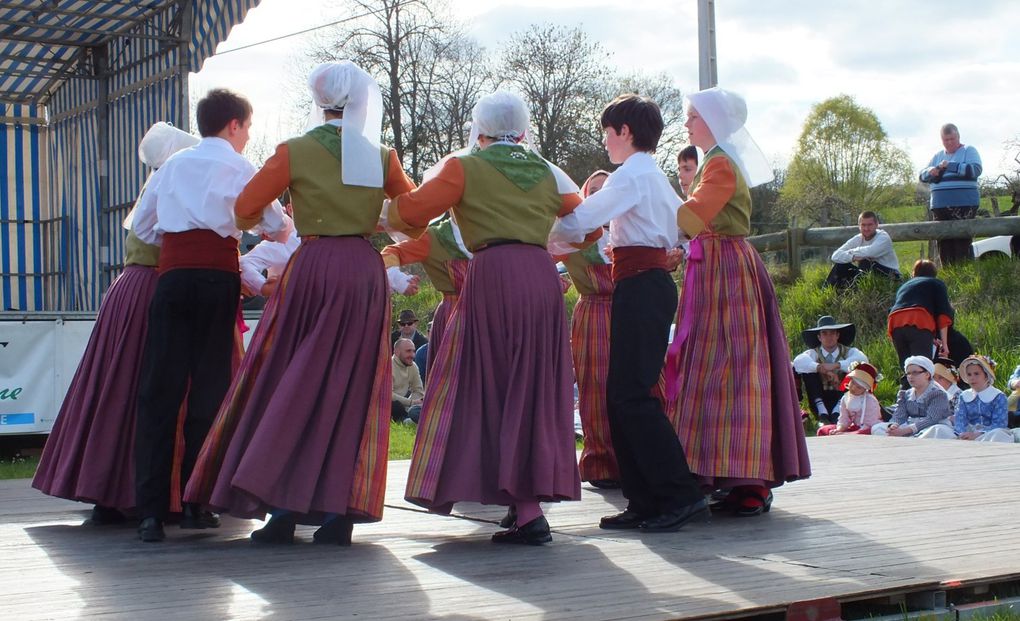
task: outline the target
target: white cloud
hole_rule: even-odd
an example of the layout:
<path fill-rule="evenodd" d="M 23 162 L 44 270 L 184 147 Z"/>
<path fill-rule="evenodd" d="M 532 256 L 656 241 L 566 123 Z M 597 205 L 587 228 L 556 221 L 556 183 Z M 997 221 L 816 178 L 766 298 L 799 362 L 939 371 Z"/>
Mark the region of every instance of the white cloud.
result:
<path fill-rule="evenodd" d="M 1020 134 L 1014 110 L 1020 98 L 1020 41 L 1013 32 L 1020 21 L 1020 3 L 1004 0 L 982 1 L 979 10 L 953 0 L 858 2 L 728 0 L 715 3 L 720 84 L 742 93 L 749 102 L 749 128 L 766 153 L 785 164 L 812 104 L 845 92 L 875 111 L 893 141 L 906 148 L 918 170 L 940 146 L 937 128 L 946 121 L 959 124 L 964 141 L 979 148 L 989 177 L 1011 167 L 1011 158 L 1004 158 L 1003 141 Z M 697 3 L 672 0 L 629 0 L 625 3 L 587 0 L 450 0 L 451 8 L 483 45 L 494 52 L 509 34 L 532 23 L 545 22 L 581 27 L 612 54 L 611 61 L 622 71 L 668 72 L 685 92 L 698 88 Z M 280 118 L 285 112 L 280 85 L 293 79 L 287 58 L 301 48 L 302 36 L 209 59 L 193 83 L 201 89 L 223 84 L 248 93 L 256 107 L 256 128 L 280 138 L 295 130 Z M 343 17 L 347 4 L 317 0 L 264 0 L 220 48 L 230 48 L 292 32 Z"/>

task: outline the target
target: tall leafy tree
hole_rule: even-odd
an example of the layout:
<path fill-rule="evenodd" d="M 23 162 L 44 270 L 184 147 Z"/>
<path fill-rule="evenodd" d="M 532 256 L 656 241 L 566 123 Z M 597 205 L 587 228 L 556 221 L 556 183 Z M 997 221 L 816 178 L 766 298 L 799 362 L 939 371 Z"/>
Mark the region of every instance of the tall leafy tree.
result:
<path fill-rule="evenodd" d="M 824 101 L 814 106 L 805 122 L 781 192 L 781 202 L 789 213 L 824 225 L 851 219 L 860 210 L 877 209 L 908 200 L 913 172 L 909 158 L 903 150 L 892 144 L 874 112 L 858 103 L 850 96 L 844 94 Z"/>

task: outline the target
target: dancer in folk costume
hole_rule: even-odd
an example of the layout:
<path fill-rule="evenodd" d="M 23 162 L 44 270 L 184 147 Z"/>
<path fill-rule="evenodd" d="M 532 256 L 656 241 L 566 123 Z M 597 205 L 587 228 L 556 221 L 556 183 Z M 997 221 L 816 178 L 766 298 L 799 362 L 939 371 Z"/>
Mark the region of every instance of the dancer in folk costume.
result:
<path fill-rule="evenodd" d="M 202 140 L 197 146 L 178 153 L 152 176 L 134 211 L 133 229 L 142 241 L 161 245 L 159 276 L 150 309 L 138 394 L 138 417 L 135 436 L 136 500 L 140 521 L 138 538 L 149 543 L 165 539 L 163 524 L 167 512 L 174 421 L 181 404 L 188 403 L 183 430 L 185 446 L 181 477 L 188 478 L 233 375 L 240 296 L 238 245 L 242 232 L 235 224 L 233 213 L 235 198 L 256 170 L 241 154 L 249 139 L 252 109 L 247 99 L 224 89 L 214 89 L 199 101 L 196 113 Z M 284 241 L 294 227 L 275 200 L 263 219 L 251 222 L 246 227 Z M 217 517 L 186 502 L 181 528 L 208 528 L 220 525 Z"/>
<path fill-rule="evenodd" d="M 744 238 L 750 233 L 751 197 L 749 189 L 773 178 L 772 168 L 744 127 L 747 106 L 741 96 L 720 88 L 712 88 L 689 96 L 686 125 L 691 143 L 706 152 L 691 193 L 678 212 L 677 223 L 692 240 L 677 318 L 678 331 L 667 355 L 667 389 L 689 465 L 706 490 L 732 489 L 719 508 L 731 509 L 739 516 L 754 516 L 770 509 L 773 488 L 811 474 L 786 338 L 772 282 L 758 253 Z"/>
<path fill-rule="evenodd" d="M 97 525 L 123 522 L 135 505 L 133 455 L 139 366 L 148 323 L 148 311 L 158 276 L 159 247 L 141 242 L 128 224 L 124 269 L 105 294 L 86 350 L 73 378 L 43 452 L 31 485 L 49 495 L 96 504 L 87 523 Z M 139 158 L 145 164 L 157 170 L 173 153 L 198 143 L 200 139 L 160 121 L 148 130 L 139 145 Z M 175 448 L 173 474 L 170 485 L 170 511 L 180 512 L 180 462 L 183 445 L 179 440 Z"/>
<path fill-rule="evenodd" d="M 435 310 L 429 334 L 426 369 L 432 369 L 451 314 L 457 303 L 472 254 L 465 244 L 459 228 L 453 218 L 446 218 L 441 221 L 430 225 L 424 234 L 417 239 L 409 239 L 387 246 L 381 252 L 391 283 L 402 282 L 408 277 L 399 270 L 400 266 L 421 263 L 435 289 L 444 297 Z M 426 370 L 426 382 L 429 374 Z M 404 289 L 397 292 L 404 293 Z"/>
<path fill-rule="evenodd" d="M 292 256 L 300 245 L 300 236 L 295 232 L 284 243 L 264 239 L 239 259 L 242 290 L 247 296 L 260 295 L 267 299 L 261 316 L 238 368 L 200 452 L 194 469 L 185 489 L 184 496 L 188 501 L 202 505 L 207 505 L 221 467 L 228 442 L 234 435 L 241 413 L 238 403 L 246 399 L 252 388 L 252 381 L 257 374 L 268 336 L 275 333 L 274 329 L 279 299 L 277 292 L 281 278 Z"/>
<path fill-rule="evenodd" d="M 605 133 L 606 150 L 611 161 L 620 165 L 597 194 L 589 196 L 575 212 L 557 222 L 549 239 L 556 244 L 578 242 L 587 231 L 600 230 L 608 221 L 613 249 L 613 282 L 608 373 L 605 386 L 608 415 L 613 447 L 621 475 L 622 492 L 629 502 L 623 512 L 600 519 L 601 529 L 638 529 L 648 532 L 673 532 L 707 509 L 707 504 L 686 463 L 683 450 L 654 390 L 660 378 L 672 318 L 676 310 L 677 289 L 668 271 L 668 251 L 677 244 L 676 210 L 681 202 L 652 155 L 664 129 L 661 111 L 653 100 L 632 94 L 618 96 L 604 108 L 600 121 Z"/>
<path fill-rule="evenodd" d="M 579 462 L 580 478 L 599 488 L 619 488 L 620 472 L 612 445 L 606 401 L 606 382 L 609 364 L 610 320 L 614 285 L 612 277 L 612 262 L 607 250 L 608 236 L 604 236 L 583 251 L 569 253 L 561 258 L 573 285 L 579 294 L 571 319 L 571 348 L 578 391 L 578 405 L 584 437 L 584 445 Z M 582 195 L 586 198 L 601 189 L 610 173 L 601 169 L 591 174 L 582 186 Z"/>
<path fill-rule="evenodd" d="M 580 487 L 574 446 L 572 380 L 561 282 L 545 244 L 555 217 L 569 213 L 580 201 L 576 186 L 559 170 L 521 144 L 528 141 L 529 113 L 521 98 L 504 92 L 483 97 L 474 108 L 470 151 L 447 158 L 436 175 L 417 190 L 392 200 L 384 212 L 384 222 L 392 229 L 420 236 L 429 220 L 451 208 L 472 255 L 459 302 L 453 312 L 437 354 L 418 429 L 405 498 L 435 512 L 448 513 L 457 501 L 470 501 L 516 507 L 516 524 L 492 536 L 494 542 L 538 545 L 552 540 L 549 527 L 538 502 L 579 499 Z"/>
<path fill-rule="evenodd" d="M 220 416 L 238 416 L 233 436 L 221 440 L 226 446 L 207 504 L 238 517 L 261 518 L 271 512 L 271 521 L 251 536 L 256 543 L 292 543 L 296 523 L 320 525 L 313 538 L 316 543 L 350 545 L 354 522 L 378 521 L 382 516 L 389 434 L 391 383 L 388 333 L 389 293 L 382 259 L 367 238 L 375 231 L 382 200 L 413 188 L 394 151 L 381 145 L 382 99 L 374 79 L 351 62 L 319 64 L 308 77 L 313 100 L 324 113 L 325 123 L 281 145 L 239 196 L 235 211 L 240 222 L 258 217 L 267 200 L 290 189 L 296 228 L 302 240 L 279 283 L 276 315 L 258 351 L 253 351 L 248 377 L 239 379 Z"/>

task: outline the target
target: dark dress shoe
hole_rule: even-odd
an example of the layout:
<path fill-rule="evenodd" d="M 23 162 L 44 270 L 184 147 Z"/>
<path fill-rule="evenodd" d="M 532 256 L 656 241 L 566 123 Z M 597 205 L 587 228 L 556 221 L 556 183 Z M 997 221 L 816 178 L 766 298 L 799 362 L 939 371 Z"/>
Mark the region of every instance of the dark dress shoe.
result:
<path fill-rule="evenodd" d="M 618 514 L 604 517 L 600 519 L 599 527 L 603 529 L 617 529 L 621 530 L 637 528 L 650 516 L 628 509 Z"/>
<path fill-rule="evenodd" d="M 515 505 L 510 505 L 508 509 L 507 514 L 500 520 L 498 524 L 501 528 L 508 529 L 514 526 L 516 522 L 517 514 Z"/>
<path fill-rule="evenodd" d="M 196 529 L 219 528 L 220 524 L 220 518 L 214 513 L 206 510 L 202 510 L 199 505 L 191 503 L 185 503 L 182 508 L 182 516 L 179 525 L 181 529 Z"/>
<path fill-rule="evenodd" d="M 162 521 L 154 517 L 149 517 L 143 519 L 139 525 L 138 530 L 139 539 L 144 542 L 162 542 L 165 538 L 165 534 Z"/>
<path fill-rule="evenodd" d="M 688 522 L 702 514 L 709 516 L 708 502 L 703 498 L 684 506 L 658 515 L 645 520 L 640 526 L 641 532 L 675 532 Z"/>
<path fill-rule="evenodd" d="M 295 520 L 291 514 L 272 517 L 266 526 L 251 533 L 250 537 L 253 543 L 258 544 L 291 544 L 294 542 Z"/>
<path fill-rule="evenodd" d="M 347 546 L 351 545 L 353 526 L 353 522 L 344 517 L 337 517 L 322 525 L 313 535 L 313 543 L 320 544 Z"/>
<path fill-rule="evenodd" d="M 593 487 L 601 489 L 619 489 L 621 485 L 620 481 L 612 479 L 597 479 L 597 480 L 588 481 Z"/>
<path fill-rule="evenodd" d="M 502 544 L 518 544 L 538 546 L 552 541 L 549 523 L 543 515 L 522 526 L 515 526 L 507 530 L 498 532 L 492 535 L 491 542 Z"/>
<path fill-rule="evenodd" d="M 82 524 L 85 526 L 102 526 L 122 524 L 127 521 L 127 517 L 120 510 L 96 504 L 89 518 Z"/>

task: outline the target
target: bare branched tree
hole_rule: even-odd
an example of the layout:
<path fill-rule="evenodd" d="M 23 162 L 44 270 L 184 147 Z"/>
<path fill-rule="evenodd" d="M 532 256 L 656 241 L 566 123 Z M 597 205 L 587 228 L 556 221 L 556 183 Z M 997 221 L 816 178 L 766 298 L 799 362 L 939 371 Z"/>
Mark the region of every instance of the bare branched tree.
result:
<path fill-rule="evenodd" d="M 582 179 L 589 172 L 593 146 L 592 139 L 598 129 L 598 121 L 604 101 L 606 75 L 610 75 L 606 65 L 608 53 L 580 29 L 545 24 L 532 26 L 511 36 L 502 51 L 500 63 L 501 73 L 506 82 L 503 86 L 519 92 L 530 105 L 532 123 L 539 149 L 546 158 L 558 164 L 575 179 Z"/>

